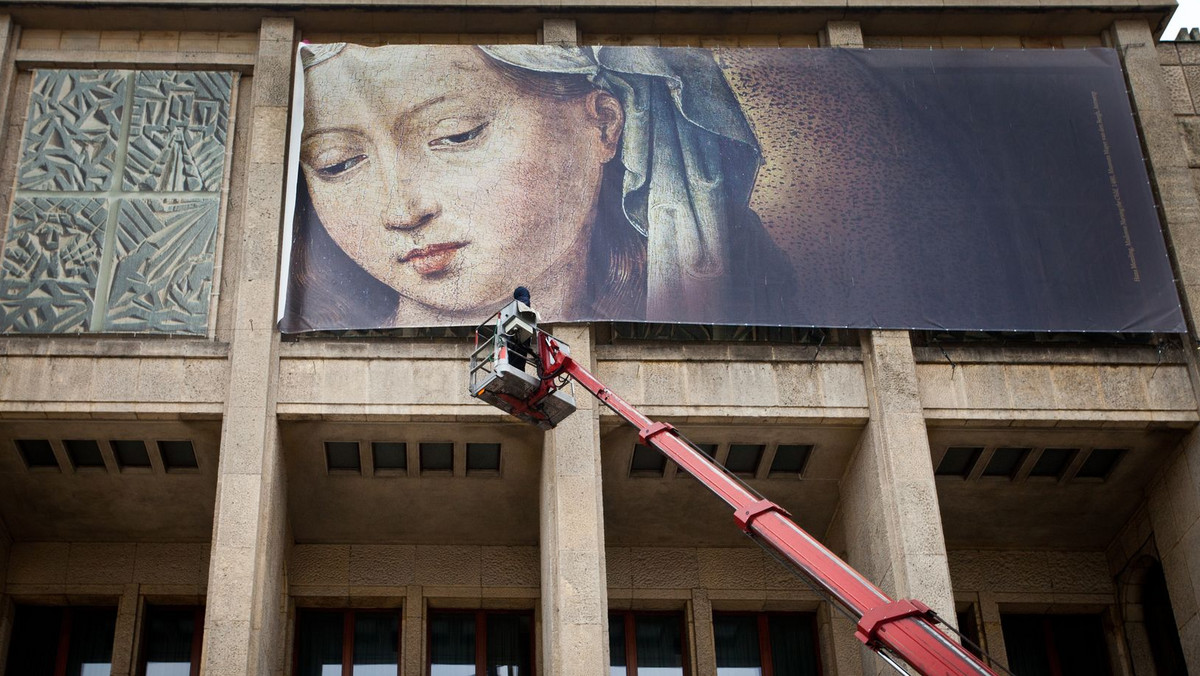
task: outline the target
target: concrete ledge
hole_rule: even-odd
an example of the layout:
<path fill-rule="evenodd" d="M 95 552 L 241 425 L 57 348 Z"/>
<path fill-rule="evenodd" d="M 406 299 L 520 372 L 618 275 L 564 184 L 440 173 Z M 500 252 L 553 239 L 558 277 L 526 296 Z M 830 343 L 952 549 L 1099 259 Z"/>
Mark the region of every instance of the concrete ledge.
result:
<path fill-rule="evenodd" d="M 16 53 L 16 62 L 19 67 L 30 68 L 67 68 L 71 67 L 94 68 L 121 68 L 166 69 L 208 67 L 224 70 L 233 70 L 245 73 L 252 72 L 255 61 L 255 54 L 225 54 L 209 52 L 177 52 L 105 51 L 18 49 Z"/>

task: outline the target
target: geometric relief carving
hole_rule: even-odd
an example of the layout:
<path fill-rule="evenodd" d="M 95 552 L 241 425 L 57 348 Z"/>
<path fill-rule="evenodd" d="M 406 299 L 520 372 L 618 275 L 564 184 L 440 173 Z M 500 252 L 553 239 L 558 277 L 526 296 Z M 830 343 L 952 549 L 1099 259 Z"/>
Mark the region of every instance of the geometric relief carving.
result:
<path fill-rule="evenodd" d="M 117 260 L 111 281 L 106 316 L 106 331 L 147 331 L 204 335 L 206 331 L 214 264 L 214 255 L 220 202 L 218 197 L 172 198 L 124 199 L 121 204 L 114 252 Z"/>
<path fill-rule="evenodd" d="M 221 188 L 233 77 L 230 72 L 140 71 L 136 76 L 129 147 L 122 188 L 132 191 L 216 191 Z"/>
<path fill-rule="evenodd" d="M 105 201 L 100 199 L 58 197 L 52 198 L 15 198 L 6 237 L 3 261 L 0 272 L 0 330 L 45 333 L 75 332 L 88 330 L 92 313 L 105 224 L 108 213 Z"/>
<path fill-rule="evenodd" d="M 129 71 L 105 70 L 36 70 L 17 177 L 17 188 L 27 190 L 82 191 L 104 191 L 111 186 L 121 124 L 126 105 L 126 90 Z"/>
<path fill-rule="evenodd" d="M 234 77 L 231 72 L 99 70 L 36 70 L 29 104 L 13 206 L 0 267 L 0 332 L 155 332 L 206 335 L 207 329 Z"/>

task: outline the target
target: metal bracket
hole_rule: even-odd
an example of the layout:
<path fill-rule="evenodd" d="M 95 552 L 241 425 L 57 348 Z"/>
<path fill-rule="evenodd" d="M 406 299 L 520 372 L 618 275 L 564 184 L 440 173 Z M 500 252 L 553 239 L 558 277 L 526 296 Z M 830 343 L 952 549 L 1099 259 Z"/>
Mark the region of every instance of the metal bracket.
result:
<path fill-rule="evenodd" d="M 734 517 L 737 524 L 744 532 L 749 532 L 752 522 L 758 517 L 767 512 L 775 512 L 787 517 L 792 516 L 786 510 L 771 501 L 763 499 L 755 502 L 746 507 L 735 512 Z"/>
<path fill-rule="evenodd" d="M 660 433 L 675 430 L 673 426 L 664 422 L 655 422 L 643 430 L 639 430 L 639 442 L 645 445 L 649 443 L 650 439 Z"/>
<path fill-rule="evenodd" d="M 878 631 L 885 625 L 900 619 L 916 616 L 929 617 L 934 613 L 929 607 L 917 600 L 897 600 L 870 609 L 860 618 L 855 635 L 860 641 L 869 646 L 876 641 Z"/>

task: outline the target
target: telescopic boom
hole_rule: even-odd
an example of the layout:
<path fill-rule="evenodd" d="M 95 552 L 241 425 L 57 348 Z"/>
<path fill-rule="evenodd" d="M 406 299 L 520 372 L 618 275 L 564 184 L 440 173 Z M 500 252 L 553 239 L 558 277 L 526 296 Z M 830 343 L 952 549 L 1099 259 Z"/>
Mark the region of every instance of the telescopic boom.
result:
<path fill-rule="evenodd" d="M 550 429 L 574 410 L 574 400 L 560 388 L 573 380 L 637 429 L 640 442 L 657 449 L 708 488 L 733 509 L 735 522 L 744 532 L 794 565 L 807 579 L 826 592 L 857 619 L 856 637 L 900 671 L 892 655 L 926 676 L 993 675 L 997 674 L 935 625 L 938 617 L 920 600 L 893 600 L 793 522 L 786 510 L 755 493 L 729 475 L 667 423 L 651 421 L 570 357 L 568 346 L 536 327 L 536 314 L 524 303 L 514 301 L 477 330 L 477 349 L 472 357 L 471 394 L 543 429 Z M 536 379 L 523 371 L 526 363 L 536 367 Z M 514 361 L 523 366 L 519 372 L 511 366 Z"/>

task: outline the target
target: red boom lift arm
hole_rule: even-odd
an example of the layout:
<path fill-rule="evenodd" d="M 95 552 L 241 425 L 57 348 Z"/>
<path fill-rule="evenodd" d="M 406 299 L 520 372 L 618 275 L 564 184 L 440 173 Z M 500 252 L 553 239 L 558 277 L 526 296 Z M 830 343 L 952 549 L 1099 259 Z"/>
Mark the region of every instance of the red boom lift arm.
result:
<path fill-rule="evenodd" d="M 890 655 L 898 657 L 924 676 L 993 675 L 997 674 L 935 625 L 937 617 L 929 607 L 917 600 L 893 600 L 792 521 L 786 510 L 752 492 L 680 435 L 669 423 L 652 421 L 599 381 L 592 373 L 570 357 L 568 346 L 536 327 L 536 315 L 524 304 L 514 303 L 497 313 L 496 334 L 484 335 L 485 322 L 476 338 L 496 342 L 495 354 L 499 361 L 511 360 L 510 351 L 526 353 L 524 358 L 517 356 L 523 366 L 526 358 L 537 367 L 538 379 L 531 393 L 486 392 L 473 380 L 476 372 L 473 356 L 472 394 L 547 430 L 575 409 L 572 400 L 567 411 L 545 404 L 565 399 L 558 391 L 570 379 L 580 385 L 637 429 L 640 442 L 655 447 L 732 507 L 737 526 L 761 544 L 779 554 L 858 619 L 856 637 L 904 674 Z M 514 331 L 513 317 L 524 329 Z"/>

